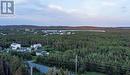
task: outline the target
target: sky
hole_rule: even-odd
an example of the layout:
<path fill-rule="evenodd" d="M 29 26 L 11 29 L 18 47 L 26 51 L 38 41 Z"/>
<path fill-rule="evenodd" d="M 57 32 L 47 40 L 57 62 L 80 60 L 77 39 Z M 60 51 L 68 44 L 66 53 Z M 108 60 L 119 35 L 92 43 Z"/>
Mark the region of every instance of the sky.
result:
<path fill-rule="evenodd" d="M 0 25 L 30 25 L 49 26 L 91 26 L 110 27 L 130 27 L 130 0 L 14 0 L 15 4 L 15 13 L 13 16 L 7 15 L 9 16 L 4 16 L 0 15 Z"/>

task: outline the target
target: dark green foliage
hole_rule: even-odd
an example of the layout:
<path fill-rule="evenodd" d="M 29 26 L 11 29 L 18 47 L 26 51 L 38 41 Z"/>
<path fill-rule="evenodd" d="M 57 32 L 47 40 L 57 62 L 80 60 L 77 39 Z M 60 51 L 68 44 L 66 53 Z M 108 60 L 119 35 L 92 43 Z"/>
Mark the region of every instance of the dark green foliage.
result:
<path fill-rule="evenodd" d="M 24 59 L 25 60 L 32 60 L 32 55 L 34 55 L 33 51 L 32 53 L 24 53 L 13 51 L 10 52 L 10 53 L 13 57 L 14 55 L 19 57 L 20 58 Z"/>
<path fill-rule="evenodd" d="M 94 71 L 106 73 L 110 75 L 128 75 L 125 73 L 129 73 L 129 71 L 126 71 L 130 69 L 129 67 L 130 65 L 130 34 L 128 33 L 107 33 L 95 33 L 81 32 L 77 32 L 77 35 L 67 36 L 60 36 L 63 37 L 56 41 L 60 41 L 62 38 L 62 41 L 58 43 L 61 43 L 55 46 L 58 46 L 54 48 L 60 50 L 55 52 L 56 53 L 51 53 L 48 57 L 44 58 L 41 57 L 37 58 L 37 62 L 43 63 L 46 64 L 52 64 L 60 67 L 61 65 L 64 69 L 64 67 L 74 70 L 75 59 L 75 55 L 78 55 L 78 70 L 79 72 L 88 71 Z M 68 41 L 70 40 L 71 42 Z"/>
<path fill-rule="evenodd" d="M 0 75 L 12 75 L 9 64 L 5 61 L 1 60 L 0 61 Z"/>
<path fill-rule="evenodd" d="M 65 72 L 62 68 L 58 70 L 55 68 L 51 68 L 53 69 L 49 69 L 48 73 L 45 75 L 70 75 L 70 72 L 66 70 Z"/>
<path fill-rule="evenodd" d="M 2 53 L 4 54 L 0 54 L 0 75 L 28 75 L 27 68 L 26 70 L 24 63 L 23 65 L 23 60 L 19 58 L 16 56 L 12 56 L 9 54 L 8 54 Z"/>
<path fill-rule="evenodd" d="M 129 74 L 130 66 L 130 32 L 124 31 L 126 32 L 107 32 L 103 33 L 95 32 L 87 32 L 83 31 L 85 32 L 74 32 L 77 34 L 73 35 L 51 35 L 45 36 L 38 34 L 32 35 L 31 33 L 30 35 L 20 34 L 12 35 L 0 36 L 0 46 L 5 47 L 9 47 L 9 45 L 13 42 L 21 43 L 23 47 L 24 46 L 29 46 L 32 44 L 36 43 L 40 43 L 44 46 L 46 46 L 45 48 L 46 50 L 51 52 L 49 56 L 47 57 L 39 57 L 37 58 L 37 62 L 43 63 L 52 64 L 56 65 L 60 67 L 62 66 L 63 68 L 66 67 L 70 69 L 74 70 L 74 64 L 75 55 L 78 55 L 78 70 L 79 72 L 88 71 L 94 71 L 106 73 L 110 75 L 125 75 Z"/>

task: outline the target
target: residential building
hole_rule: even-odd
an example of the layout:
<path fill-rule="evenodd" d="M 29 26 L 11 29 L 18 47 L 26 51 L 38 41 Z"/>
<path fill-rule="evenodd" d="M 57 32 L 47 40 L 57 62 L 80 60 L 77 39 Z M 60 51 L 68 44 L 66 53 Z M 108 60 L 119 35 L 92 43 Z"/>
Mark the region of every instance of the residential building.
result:
<path fill-rule="evenodd" d="M 36 51 L 36 56 L 45 56 L 49 55 L 49 52 L 45 51 L 41 51 L 40 50 Z"/>
<path fill-rule="evenodd" d="M 19 49 L 17 49 L 17 52 L 31 52 L 31 48 L 22 47 Z"/>
<path fill-rule="evenodd" d="M 21 48 L 21 44 L 16 43 L 12 43 L 10 46 L 12 50 L 16 50 Z"/>
<path fill-rule="evenodd" d="M 40 44 L 33 44 L 35 45 L 31 45 L 31 49 L 32 47 L 35 51 L 36 50 L 41 47 L 43 46 Z"/>

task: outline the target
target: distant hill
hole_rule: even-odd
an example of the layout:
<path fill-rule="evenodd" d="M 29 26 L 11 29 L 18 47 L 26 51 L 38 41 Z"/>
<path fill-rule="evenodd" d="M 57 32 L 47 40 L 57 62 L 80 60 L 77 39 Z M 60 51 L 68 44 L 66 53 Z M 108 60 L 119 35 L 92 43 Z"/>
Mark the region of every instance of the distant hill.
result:
<path fill-rule="evenodd" d="M 130 29 L 130 27 L 115 27 L 118 29 Z"/>
<path fill-rule="evenodd" d="M 54 29 L 59 30 L 61 30 L 59 29 L 64 30 L 130 30 L 130 27 L 102 27 L 88 26 L 43 26 L 29 25 L 7 25 L 5 26 L 0 26 L 0 29 L 26 29 L 24 28 L 34 29 L 47 30 L 56 30 Z"/>
<path fill-rule="evenodd" d="M 27 25 L 9 25 L 5 26 L 0 26 L 0 28 L 5 28 L 6 29 L 11 28 L 15 29 L 16 28 L 20 29 L 25 28 L 38 29 L 58 29 L 71 30 L 92 30 L 99 29 L 103 29 L 103 27 L 99 27 L 89 26 L 74 26 L 76 27 L 68 26 L 41 26 Z"/>

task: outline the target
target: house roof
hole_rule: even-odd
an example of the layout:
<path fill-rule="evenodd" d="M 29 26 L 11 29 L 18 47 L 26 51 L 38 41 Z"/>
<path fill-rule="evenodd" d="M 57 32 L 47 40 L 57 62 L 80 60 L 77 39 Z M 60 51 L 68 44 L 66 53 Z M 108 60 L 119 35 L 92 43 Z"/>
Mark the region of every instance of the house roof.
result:
<path fill-rule="evenodd" d="M 21 44 L 15 43 L 10 44 L 13 45 L 19 45 Z"/>

